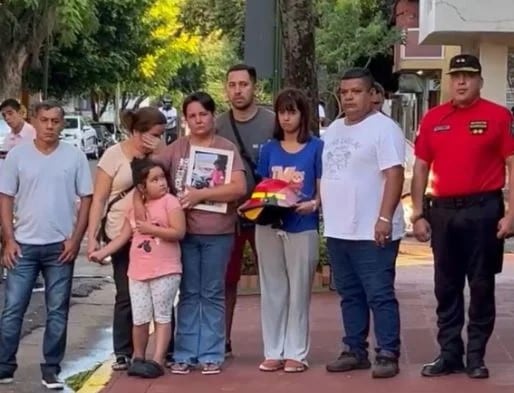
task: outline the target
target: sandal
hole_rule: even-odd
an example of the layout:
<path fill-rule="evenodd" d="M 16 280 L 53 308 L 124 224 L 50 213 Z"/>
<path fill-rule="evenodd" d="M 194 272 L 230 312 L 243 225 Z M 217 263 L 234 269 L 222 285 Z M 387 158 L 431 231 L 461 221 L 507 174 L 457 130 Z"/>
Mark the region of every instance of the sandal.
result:
<path fill-rule="evenodd" d="M 277 371 L 283 368 L 284 364 L 282 360 L 272 359 L 266 359 L 266 360 L 262 362 L 259 366 L 259 370 L 265 372 L 272 372 Z"/>
<path fill-rule="evenodd" d="M 284 372 L 289 373 L 300 373 L 306 371 L 307 367 L 304 363 L 295 360 L 291 360 L 289 359 L 285 361 Z"/>
<path fill-rule="evenodd" d="M 123 371 L 128 369 L 130 365 L 130 359 L 128 356 L 120 355 L 122 356 L 117 356 L 115 361 L 111 366 L 113 371 Z"/>
<path fill-rule="evenodd" d="M 203 366 L 202 373 L 204 375 L 211 375 L 220 374 L 221 372 L 221 368 L 219 364 L 213 363 L 207 363 Z"/>
<path fill-rule="evenodd" d="M 174 363 L 171 367 L 171 372 L 172 374 L 185 375 L 189 374 L 191 370 L 191 366 L 189 364 L 185 363 Z"/>

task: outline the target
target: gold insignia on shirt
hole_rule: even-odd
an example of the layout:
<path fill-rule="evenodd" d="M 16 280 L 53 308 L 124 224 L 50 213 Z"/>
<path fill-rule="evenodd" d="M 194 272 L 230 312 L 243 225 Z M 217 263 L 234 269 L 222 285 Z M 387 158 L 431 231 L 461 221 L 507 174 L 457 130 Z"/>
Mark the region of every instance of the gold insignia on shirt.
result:
<path fill-rule="evenodd" d="M 488 125 L 488 121 L 471 121 L 469 124 L 469 130 L 472 135 L 481 135 L 485 133 L 487 129 Z"/>

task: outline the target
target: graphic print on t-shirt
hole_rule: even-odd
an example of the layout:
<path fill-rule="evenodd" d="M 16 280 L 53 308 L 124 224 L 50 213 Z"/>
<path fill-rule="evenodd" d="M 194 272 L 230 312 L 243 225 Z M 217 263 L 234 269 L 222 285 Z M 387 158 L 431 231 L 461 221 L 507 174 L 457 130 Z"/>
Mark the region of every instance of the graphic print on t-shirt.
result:
<path fill-rule="evenodd" d="M 161 243 L 159 238 L 154 236 L 150 236 L 150 239 L 148 239 L 144 240 L 137 245 L 137 248 L 140 249 L 142 248 L 146 253 L 151 253 L 152 251 L 152 245 L 151 247 L 152 240 L 157 246 Z M 160 227 L 159 223 L 157 222 L 152 222 L 152 226 L 153 225 Z"/>
<path fill-rule="evenodd" d="M 298 191 L 302 189 L 305 176 L 305 173 L 302 171 L 297 171 L 296 167 L 292 166 L 288 167 L 278 166 L 274 166 L 271 168 L 272 174 L 272 178 L 285 181 L 290 184 L 294 186 Z"/>
<path fill-rule="evenodd" d="M 339 137 L 325 144 L 324 149 L 325 150 L 324 154 L 325 158 L 324 163 L 324 175 L 327 179 L 334 180 L 340 180 L 341 176 L 341 171 L 347 167 L 350 159 L 356 150 L 357 150 L 361 147 L 360 143 L 349 137 Z"/>

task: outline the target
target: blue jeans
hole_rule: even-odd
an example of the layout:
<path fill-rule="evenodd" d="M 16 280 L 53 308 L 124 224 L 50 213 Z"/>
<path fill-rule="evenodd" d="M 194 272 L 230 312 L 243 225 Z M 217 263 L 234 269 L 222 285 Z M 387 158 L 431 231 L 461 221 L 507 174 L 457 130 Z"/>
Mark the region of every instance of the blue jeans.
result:
<path fill-rule="evenodd" d="M 342 340 L 348 350 L 360 357 L 367 357 L 368 339 L 370 320 L 370 309 L 373 314 L 375 334 L 378 354 L 390 357 L 398 357 L 400 352 L 400 325 L 399 306 L 395 294 L 395 265 L 400 241 L 389 242 L 384 247 L 380 247 L 371 241 L 355 241 L 327 238 L 327 244 L 331 267 L 333 272 L 336 289 L 342 299 L 341 304 L 343 322 L 346 335 Z"/>
<path fill-rule="evenodd" d="M 233 244 L 233 234 L 228 235 L 187 235 L 181 243 L 183 270 L 177 314 L 177 328 L 174 357 L 175 361 L 179 363 L 196 364 L 214 363 L 220 364 L 224 361 L 225 347 L 225 275 Z"/>
<path fill-rule="evenodd" d="M 63 242 L 45 245 L 29 245 L 21 244 L 21 254 L 14 268 L 10 270 L 7 276 L 5 292 L 5 301 L 0 322 L 0 371 L 14 373 L 17 368 L 16 355 L 19 345 L 23 319 L 31 298 L 33 286 L 38 275 L 42 272 L 45 285 L 45 297 L 47 318 L 43 344 L 43 353 L 45 361 L 41 366 L 41 372 L 52 372 L 58 374 L 60 370 L 60 364 L 65 354 L 68 316 L 73 274 L 74 263 L 63 264 L 57 260 L 63 249 Z"/>

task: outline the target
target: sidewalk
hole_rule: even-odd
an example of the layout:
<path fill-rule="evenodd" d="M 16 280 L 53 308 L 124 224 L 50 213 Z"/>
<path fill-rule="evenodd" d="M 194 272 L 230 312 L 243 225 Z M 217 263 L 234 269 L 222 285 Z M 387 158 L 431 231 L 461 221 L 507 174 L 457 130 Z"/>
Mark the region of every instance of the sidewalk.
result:
<path fill-rule="evenodd" d="M 116 373 L 101 393 L 163 393 L 173 391 L 184 393 L 213 392 L 244 392 L 297 393 L 322 391 L 326 393 L 348 391 L 410 393 L 440 393 L 462 391 L 469 393 L 490 393 L 513 392 L 514 386 L 514 255 L 507 255 L 503 274 L 498 277 L 497 294 L 497 321 L 495 331 L 489 345 L 486 361 L 492 375 L 488 380 L 470 380 L 465 374 L 432 379 L 427 379 L 420 376 L 421 365 L 434 359 L 437 354 L 436 340 L 435 305 L 433 294 L 433 272 L 431 264 L 401 264 L 398 270 L 397 291 L 401 306 L 402 320 L 402 343 L 401 373 L 398 377 L 388 380 L 372 380 L 369 371 L 361 371 L 339 374 L 330 374 L 325 371 L 325 363 L 336 357 L 340 351 L 341 321 L 338 296 L 334 293 L 314 294 L 311 307 L 312 337 L 309 361 L 312 368 L 303 374 L 289 375 L 282 373 L 263 373 L 258 371 L 258 365 L 262 359 L 262 349 L 259 304 L 259 296 L 240 296 L 234 323 L 233 342 L 235 357 L 226 363 L 222 374 L 215 376 L 202 376 L 198 371 L 185 376 L 168 375 L 156 380 L 148 381 L 129 377 L 124 373 Z"/>

